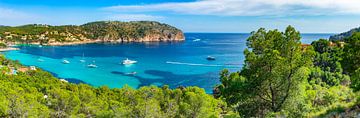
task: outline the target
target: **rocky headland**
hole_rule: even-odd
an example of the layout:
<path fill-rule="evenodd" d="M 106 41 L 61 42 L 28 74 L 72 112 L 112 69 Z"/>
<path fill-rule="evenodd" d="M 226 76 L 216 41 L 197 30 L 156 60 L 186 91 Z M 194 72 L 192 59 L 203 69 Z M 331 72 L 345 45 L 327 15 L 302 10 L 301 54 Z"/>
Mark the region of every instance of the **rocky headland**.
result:
<path fill-rule="evenodd" d="M 343 40 L 353 35 L 353 33 L 360 32 L 360 27 L 356 28 L 354 28 L 348 31 L 338 34 L 331 36 L 328 38 L 332 41 L 345 41 Z"/>
<path fill-rule="evenodd" d="M 55 26 L 40 24 L 33 24 L 13 27 L 9 26 L 0 26 L 0 40 L 5 43 L 18 44 L 29 44 L 52 45 L 71 45 L 91 43 L 109 42 L 113 43 L 130 42 L 151 42 L 174 41 L 181 41 L 185 40 L 183 32 L 179 29 L 170 25 L 162 23 L 151 21 L 134 21 L 130 22 L 110 21 L 98 21 L 96 22 L 92 22 L 77 26 L 78 25 L 71 25 Z"/>

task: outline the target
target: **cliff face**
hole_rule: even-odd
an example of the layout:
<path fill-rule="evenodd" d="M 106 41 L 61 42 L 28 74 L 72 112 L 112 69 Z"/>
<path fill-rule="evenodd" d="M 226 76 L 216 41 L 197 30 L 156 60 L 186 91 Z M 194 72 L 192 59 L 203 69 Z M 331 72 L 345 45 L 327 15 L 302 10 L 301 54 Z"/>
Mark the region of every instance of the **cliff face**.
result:
<path fill-rule="evenodd" d="M 140 22 L 94 22 L 85 24 L 81 26 L 87 33 L 88 37 L 92 39 L 96 39 L 101 40 L 107 42 L 139 42 L 162 41 L 180 41 L 185 39 L 182 31 L 174 27 L 169 25 L 156 22 L 142 21 L 138 21 Z M 96 30 L 98 29 L 103 29 L 101 30 Z"/>
<path fill-rule="evenodd" d="M 144 36 L 144 37 L 139 40 L 139 42 L 154 41 L 178 41 L 185 40 L 184 35 L 182 32 L 163 32 L 159 34 L 148 34 Z"/>
<path fill-rule="evenodd" d="M 131 41 L 140 42 L 144 42 L 159 41 L 180 41 L 185 40 L 184 38 L 184 34 L 182 32 L 178 32 L 176 33 L 172 33 L 156 34 L 148 34 L 143 37 L 144 38 L 136 39 L 131 39 L 128 41 L 133 42 Z"/>
<path fill-rule="evenodd" d="M 338 40 L 342 41 L 346 38 L 350 37 L 353 33 L 358 32 L 360 32 L 360 26 L 359 28 L 355 28 L 350 30 L 350 31 L 345 32 L 331 36 L 330 37 L 329 39 L 332 41 L 337 41 Z"/>
<path fill-rule="evenodd" d="M 41 25 L 37 24 L 33 25 L 27 25 L 15 27 L 7 27 L 9 26 L 0 27 L 0 40 L 7 42 L 35 43 L 48 44 L 56 44 L 76 42 L 76 43 L 87 42 L 140 42 L 163 41 L 180 41 L 185 40 L 184 35 L 182 31 L 172 26 L 165 24 L 157 22 L 147 21 L 125 22 L 113 21 L 101 21 L 97 22 L 93 22 L 78 26 L 71 25 L 65 26 L 59 26 Z"/>

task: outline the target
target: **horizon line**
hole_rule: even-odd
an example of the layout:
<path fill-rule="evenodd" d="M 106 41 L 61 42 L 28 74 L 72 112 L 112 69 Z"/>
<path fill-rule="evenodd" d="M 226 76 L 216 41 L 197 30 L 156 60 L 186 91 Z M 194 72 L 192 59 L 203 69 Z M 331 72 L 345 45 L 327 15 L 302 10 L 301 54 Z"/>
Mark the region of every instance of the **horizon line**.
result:
<path fill-rule="evenodd" d="M 229 34 L 250 34 L 251 32 L 248 33 L 244 32 L 183 32 L 186 33 L 200 33 L 198 34 L 204 33 L 202 34 L 209 33 L 215 33 L 213 34 L 218 33 L 222 33 L 226 34 L 224 33 Z M 339 34 L 339 33 L 335 33 L 321 32 L 303 32 L 305 33 L 300 32 L 300 34 Z M 343 32 L 339 32 L 341 33 Z"/>

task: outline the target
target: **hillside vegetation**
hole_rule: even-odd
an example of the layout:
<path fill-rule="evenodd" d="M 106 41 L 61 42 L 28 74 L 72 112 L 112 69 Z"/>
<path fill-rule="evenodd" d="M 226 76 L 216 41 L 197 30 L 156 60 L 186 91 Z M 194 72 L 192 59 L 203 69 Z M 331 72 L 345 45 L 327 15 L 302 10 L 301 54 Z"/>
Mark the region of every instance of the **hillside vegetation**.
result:
<path fill-rule="evenodd" d="M 0 39 L 4 42 L 31 43 L 47 44 L 69 42 L 89 42 L 93 41 L 118 42 L 133 42 L 156 41 L 171 41 L 184 40 L 184 36 L 181 30 L 178 29 L 169 25 L 151 21 L 135 21 L 131 22 L 109 21 L 98 21 L 84 24 L 79 26 L 72 25 L 56 26 L 37 24 L 26 25 L 14 27 L 6 26 L 0 26 Z"/>

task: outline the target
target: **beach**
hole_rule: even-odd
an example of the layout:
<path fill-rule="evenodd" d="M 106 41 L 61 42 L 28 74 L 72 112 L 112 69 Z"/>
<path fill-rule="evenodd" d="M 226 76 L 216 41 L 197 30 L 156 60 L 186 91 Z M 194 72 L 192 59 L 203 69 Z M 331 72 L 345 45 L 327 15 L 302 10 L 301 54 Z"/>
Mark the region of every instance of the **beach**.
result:
<path fill-rule="evenodd" d="M 0 48 L 0 52 L 8 51 L 15 50 L 19 50 L 19 48 L 9 47 L 5 48 Z"/>

